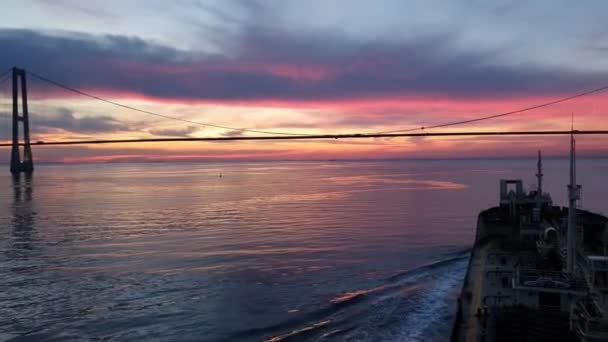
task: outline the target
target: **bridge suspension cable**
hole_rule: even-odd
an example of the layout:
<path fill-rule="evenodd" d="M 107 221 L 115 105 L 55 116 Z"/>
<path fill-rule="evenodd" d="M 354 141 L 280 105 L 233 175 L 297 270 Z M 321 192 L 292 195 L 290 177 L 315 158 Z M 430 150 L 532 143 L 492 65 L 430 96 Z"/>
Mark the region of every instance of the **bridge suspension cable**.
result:
<path fill-rule="evenodd" d="M 305 136 L 309 134 L 302 134 L 282 132 L 277 132 L 253 129 L 245 128 L 239 128 L 224 126 L 213 124 L 190 120 L 153 112 L 117 102 L 88 93 L 52 80 L 37 74 L 30 71 L 25 71 L 30 75 L 40 80 L 72 92 L 91 98 L 116 106 L 150 115 L 183 122 L 204 126 L 226 129 L 236 131 L 257 133 L 277 135 L 298 135 Z"/>
<path fill-rule="evenodd" d="M 489 131 L 447 132 L 401 133 L 367 134 L 333 134 L 319 135 L 297 136 L 251 136 L 229 137 L 195 137 L 173 138 L 159 138 L 125 139 L 91 140 L 56 141 L 46 142 L 41 141 L 29 143 L 31 145 L 41 146 L 64 145 L 112 144 L 119 143 L 171 142 L 198 141 L 205 141 L 209 142 L 218 141 L 240 141 L 263 140 L 320 140 L 351 138 L 376 138 L 413 137 L 427 137 L 438 136 L 442 137 L 483 136 L 530 136 L 569 135 L 573 134 L 580 135 L 608 135 L 608 130 L 563 130 L 559 131 Z M 7 147 L 12 146 L 11 143 L 0 143 L 0 147 Z"/>
<path fill-rule="evenodd" d="M 8 75 L 9 71 L 6 72 L 2 74 L 0 74 L 0 85 L 2 84 L 11 78 L 11 75 Z"/>
<path fill-rule="evenodd" d="M 400 130 L 392 130 L 390 131 L 376 132 L 380 134 L 385 133 L 390 133 L 407 132 L 412 131 L 446 127 L 470 123 L 492 119 L 511 115 L 533 110 L 536 109 L 549 106 L 581 97 L 602 91 L 608 89 L 608 86 L 602 86 L 604 87 L 597 88 L 587 91 L 570 96 L 544 103 L 520 109 L 503 113 L 486 116 L 477 118 L 458 121 L 448 123 L 429 126 L 423 126 L 416 128 Z"/>
<path fill-rule="evenodd" d="M 244 128 L 237 128 L 184 119 L 150 111 L 124 104 L 89 93 L 50 79 L 30 71 L 25 72 L 38 79 L 53 85 L 78 94 L 91 98 L 116 106 L 150 115 L 198 125 L 206 126 L 236 131 L 258 133 L 285 136 L 299 136 L 303 137 L 316 136 L 315 134 L 308 134 L 270 131 Z M 425 126 L 420 126 L 413 128 L 374 132 L 346 134 L 347 135 L 361 135 L 371 137 L 384 134 L 413 132 L 420 130 L 424 131 L 430 129 L 447 127 L 482 121 L 513 115 L 553 105 L 603 91 L 608 89 L 608 85 L 579 93 L 547 102 L 503 113 L 495 114 L 476 118 L 450 122 L 441 124 Z M 337 134 L 326 134 L 330 136 L 334 136 Z"/>
<path fill-rule="evenodd" d="M 2 83 L 11 76 L 9 74 L 12 70 L 13 69 L 9 69 L 7 70 L 1 74 L 0 75 L 0 81 L 1 79 L 0 83 Z M 2 79 L 5 77 L 6 75 L 6 79 Z"/>

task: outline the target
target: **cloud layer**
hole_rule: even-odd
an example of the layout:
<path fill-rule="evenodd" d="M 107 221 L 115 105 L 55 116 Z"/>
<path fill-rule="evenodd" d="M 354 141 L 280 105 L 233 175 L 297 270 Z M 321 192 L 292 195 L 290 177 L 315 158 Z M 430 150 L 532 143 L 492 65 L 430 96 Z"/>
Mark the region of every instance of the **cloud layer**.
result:
<path fill-rule="evenodd" d="M 607 2 L 590 0 L 585 6 L 575 6 L 564 0 L 539 1 L 534 3 L 473 1 L 449 2 L 434 0 L 382 0 L 378 2 L 347 0 L 274 1 L 270 0 L 177 0 L 173 3 L 151 2 L 144 7 L 131 0 L 86 3 L 74 0 L 25 2 L 8 0 L 6 20 L 0 26 L 0 72 L 12 66 L 22 67 L 70 86 L 137 107 L 191 121 L 235 127 L 303 133 L 357 133 L 419 127 L 510 111 L 605 85 L 608 75 L 608 63 L 604 57 L 608 27 L 603 14 L 608 10 Z M 190 145 L 153 146 L 144 147 L 116 146 L 55 150 L 76 158 L 116 158 L 123 160 L 153 158 L 269 158 L 332 158 L 349 157 L 450 156 L 454 150 L 467 155 L 508 155 L 525 151 L 530 146 L 512 143 L 502 151 L 501 139 L 434 139 L 352 142 L 279 143 L 263 148 L 244 143 L 205 145 L 199 153 Z M 34 139 L 121 138 L 160 136 L 238 136 L 244 132 L 148 116 L 87 99 L 28 77 Z M 571 112 L 577 113 L 577 129 L 596 128 L 606 114 L 606 94 L 600 94 L 511 117 L 468 125 L 465 129 L 569 129 Z M 586 147 L 601 155 L 600 138 Z M 518 139 L 532 145 L 543 144 L 537 140 Z M 1 103 L 0 111 L 11 110 Z M 47 160 L 58 157 L 52 152 Z"/>
<path fill-rule="evenodd" d="M 192 101 L 247 102 L 300 102 L 347 101 L 357 99 L 396 98 L 505 98 L 517 96 L 559 94 L 575 91 L 594 85 L 607 78 L 608 73 L 587 72 L 523 64 L 509 66 L 497 64 L 497 52 L 479 51 L 458 52 L 451 48 L 452 37 L 448 34 L 421 37 L 398 43 L 381 41 L 361 42 L 336 34 L 304 34 L 270 31 L 254 27 L 231 38 L 223 54 L 210 55 L 199 52 L 184 51 L 132 37 L 116 36 L 100 36 L 71 32 L 41 32 L 29 30 L 0 29 L 0 44 L 6 52 L 0 55 L 0 65 L 8 66 L 17 65 L 78 88 L 161 99 Z"/>

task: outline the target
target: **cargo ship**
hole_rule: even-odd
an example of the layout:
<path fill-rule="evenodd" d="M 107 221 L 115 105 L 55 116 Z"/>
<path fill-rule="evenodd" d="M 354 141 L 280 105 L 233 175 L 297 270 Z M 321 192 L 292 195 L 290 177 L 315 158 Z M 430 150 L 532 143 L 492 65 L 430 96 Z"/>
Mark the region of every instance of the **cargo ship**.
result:
<path fill-rule="evenodd" d="M 608 217 L 576 207 L 581 195 L 581 186 L 576 184 L 576 165 L 575 138 L 571 135 L 570 158 L 570 183 L 568 187 L 568 207 L 554 206 L 550 194 L 543 192 L 542 154 L 538 151 L 537 174 L 537 185 L 534 190 L 526 192 L 521 179 L 500 179 L 499 205 L 483 211 L 478 215 L 476 235 L 462 289 L 458 301 L 458 307 L 451 336 L 452 342 L 527 341 L 581 341 L 585 342 L 608 341 Z"/>

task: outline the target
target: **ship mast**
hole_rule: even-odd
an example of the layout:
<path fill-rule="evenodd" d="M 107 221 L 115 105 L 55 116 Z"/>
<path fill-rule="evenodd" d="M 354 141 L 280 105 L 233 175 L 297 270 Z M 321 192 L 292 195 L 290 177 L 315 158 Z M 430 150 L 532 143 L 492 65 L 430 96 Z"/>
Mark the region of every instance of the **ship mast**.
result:
<path fill-rule="evenodd" d="M 571 134 L 570 166 L 570 183 L 568 186 L 568 195 L 569 201 L 568 216 L 567 239 L 567 265 L 566 272 L 573 275 L 574 269 L 574 265 L 576 261 L 576 202 L 580 197 L 580 186 L 576 184 L 576 175 L 575 152 L 575 140 L 573 134 Z"/>

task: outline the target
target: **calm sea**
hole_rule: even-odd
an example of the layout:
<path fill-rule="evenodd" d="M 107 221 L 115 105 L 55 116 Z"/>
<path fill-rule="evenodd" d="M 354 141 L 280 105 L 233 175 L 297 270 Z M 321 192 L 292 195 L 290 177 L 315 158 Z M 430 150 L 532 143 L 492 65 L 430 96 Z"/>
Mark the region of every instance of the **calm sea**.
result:
<path fill-rule="evenodd" d="M 13 179 L 7 171 L 0 174 L 0 340 L 31 341 L 107 340 L 158 341 L 342 341 L 439 341 L 448 338 L 456 297 L 466 268 L 467 252 L 473 240 L 477 212 L 497 204 L 499 178 L 523 178 L 528 186 L 534 184 L 535 160 L 461 160 L 447 161 L 203 163 L 162 163 L 79 165 L 38 165 L 32 178 Z M 583 186 L 583 207 L 601 212 L 608 209 L 604 195 L 608 193 L 608 160 L 579 160 L 579 181 Z M 545 161 L 546 188 L 558 204 L 566 203 L 567 160 Z"/>

